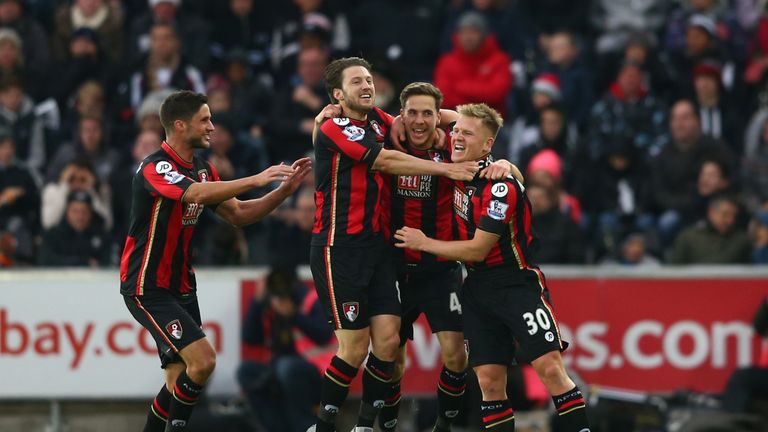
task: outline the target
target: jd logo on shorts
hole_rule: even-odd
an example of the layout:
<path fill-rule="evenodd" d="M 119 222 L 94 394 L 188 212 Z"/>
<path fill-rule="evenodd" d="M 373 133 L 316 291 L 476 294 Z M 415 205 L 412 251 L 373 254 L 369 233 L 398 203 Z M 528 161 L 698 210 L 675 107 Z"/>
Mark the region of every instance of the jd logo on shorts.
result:
<path fill-rule="evenodd" d="M 348 302 L 343 304 L 343 309 L 344 315 L 350 322 L 354 322 L 358 316 L 359 312 L 359 302 Z"/>
<path fill-rule="evenodd" d="M 179 340 L 182 338 L 183 330 L 179 320 L 175 319 L 169 323 L 165 326 L 166 332 L 176 339 Z"/>

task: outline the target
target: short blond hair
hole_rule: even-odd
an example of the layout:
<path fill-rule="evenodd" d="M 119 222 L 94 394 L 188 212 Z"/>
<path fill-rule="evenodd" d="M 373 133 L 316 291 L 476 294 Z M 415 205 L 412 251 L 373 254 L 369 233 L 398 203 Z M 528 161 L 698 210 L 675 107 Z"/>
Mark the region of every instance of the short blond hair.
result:
<path fill-rule="evenodd" d="M 478 104 L 469 104 L 459 105 L 456 109 L 459 114 L 464 116 L 481 119 L 482 125 L 488 128 L 494 138 L 495 138 L 498 132 L 503 125 L 503 119 L 500 113 L 483 102 Z"/>

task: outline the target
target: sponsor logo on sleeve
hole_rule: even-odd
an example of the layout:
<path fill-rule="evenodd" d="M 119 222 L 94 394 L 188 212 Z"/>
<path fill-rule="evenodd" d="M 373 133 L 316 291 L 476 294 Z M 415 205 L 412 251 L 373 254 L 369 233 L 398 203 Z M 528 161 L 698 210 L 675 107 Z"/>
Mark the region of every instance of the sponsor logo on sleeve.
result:
<path fill-rule="evenodd" d="M 164 174 L 164 179 L 170 184 L 176 184 L 180 182 L 184 179 L 184 175 L 176 171 L 169 171 Z"/>
<path fill-rule="evenodd" d="M 173 167 L 172 166 L 169 162 L 165 161 L 161 161 L 156 164 L 155 168 L 157 173 L 160 174 L 165 174 L 171 171 Z"/>
<path fill-rule="evenodd" d="M 492 195 L 499 198 L 503 198 L 507 196 L 509 187 L 504 183 L 497 183 L 495 184 L 494 184 L 491 190 Z"/>
<path fill-rule="evenodd" d="M 349 125 L 343 129 L 343 133 L 349 140 L 354 142 L 361 141 L 364 137 L 365 133 L 364 129 L 354 125 Z"/>
<path fill-rule="evenodd" d="M 341 126 L 345 126 L 349 124 L 349 118 L 343 117 L 339 117 L 341 118 L 333 118 L 332 120 L 336 125 Z"/>
<path fill-rule="evenodd" d="M 506 214 L 509 206 L 508 205 L 497 200 L 492 200 L 489 204 L 487 211 L 488 215 L 492 218 L 498 220 L 503 220 L 506 218 Z"/>

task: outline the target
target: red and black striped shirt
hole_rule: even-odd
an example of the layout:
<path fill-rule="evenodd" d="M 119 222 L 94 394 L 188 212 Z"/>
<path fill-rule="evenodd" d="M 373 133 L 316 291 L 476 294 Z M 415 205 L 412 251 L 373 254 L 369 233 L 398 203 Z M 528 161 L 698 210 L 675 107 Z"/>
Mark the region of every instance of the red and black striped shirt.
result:
<path fill-rule="evenodd" d="M 453 198 L 456 226 L 455 239 L 460 240 L 468 240 L 474 237 L 476 229 L 499 235 L 499 240 L 492 248 L 484 261 L 465 263 L 468 269 L 477 271 L 507 268 L 511 270 L 525 270 L 537 268 L 531 259 L 531 251 L 536 241 L 531 229 L 531 206 L 522 186 L 515 178 L 510 176 L 503 180 L 494 181 L 477 177 L 469 182 L 456 182 Z M 492 158 L 488 157 L 480 163 L 484 167 L 492 163 Z"/>
<path fill-rule="evenodd" d="M 453 193 L 455 182 L 447 177 L 427 175 L 384 175 L 387 182 L 383 201 L 386 226 L 392 232 L 405 226 L 421 229 L 427 236 L 441 240 L 449 241 L 453 239 Z M 396 248 L 395 255 L 399 262 L 411 270 L 423 268 L 435 263 L 448 261 L 431 254 L 414 250 Z M 445 150 L 421 150 L 407 147 L 412 156 L 443 163 L 450 163 L 450 153 Z"/>
<path fill-rule="evenodd" d="M 126 295 L 143 295 L 154 290 L 168 290 L 177 296 L 194 293 L 196 289 L 195 275 L 189 258 L 189 246 L 197 221 L 205 206 L 201 204 L 182 202 L 183 195 L 193 182 L 220 181 L 219 177 L 212 165 L 195 156 L 191 163 L 184 160 L 164 141 L 160 150 L 149 156 L 143 161 L 134 176 L 132 184 L 132 202 L 129 229 L 120 261 L 121 294 Z M 208 205 L 210 209 L 215 210 L 215 206 Z"/>
<path fill-rule="evenodd" d="M 345 118 L 328 119 L 321 126 L 314 145 L 315 157 L 314 167 L 316 183 L 315 199 L 316 209 L 313 231 L 312 246 L 333 246 L 366 247 L 380 240 L 382 210 L 381 195 L 384 181 L 381 173 L 370 170 L 381 150 L 393 117 L 375 107 L 368 115 L 366 122 Z"/>

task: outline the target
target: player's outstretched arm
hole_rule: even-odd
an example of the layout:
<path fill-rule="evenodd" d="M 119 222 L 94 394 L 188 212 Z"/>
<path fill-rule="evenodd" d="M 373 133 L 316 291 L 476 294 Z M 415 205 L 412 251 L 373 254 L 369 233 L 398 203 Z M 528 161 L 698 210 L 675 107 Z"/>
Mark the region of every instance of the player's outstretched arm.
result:
<path fill-rule="evenodd" d="M 419 251 L 427 252 L 450 260 L 456 260 L 466 262 L 479 262 L 485 259 L 495 243 L 499 240 L 499 236 L 479 229 L 475 231 L 475 235 L 471 240 L 449 241 L 437 240 L 426 236 L 421 230 L 408 227 L 404 227 L 396 231 L 395 236 L 396 241 L 395 246 L 402 248 L 407 248 Z"/>
<path fill-rule="evenodd" d="M 299 188 L 307 174 L 311 172 L 311 162 L 309 158 L 303 158 L 294 162 L 290 168 L 293 170 L 283 181 L 279 187 L 261 198 L 243 201 L 233 198 L 223 202 L 216 208 L 216 214 L 224 220 L 229 223 L 236 226 L 245 226 L 259 221 L 270 213 Z"/>
<path fill-rule="evenodd" d="M 186 191 L 182 197 L 182 201 L 203 204 L 217 204 L 230 199 L 247 192 L 252 189 L 265 186 L 274 181 L 283 180 L 295 172 L 293 167 L 282 164 L 270 167 L 258 174 L 231 181 L 203 182 L 197 182 L 191 185 Z"/>
<path fill-rule="evenodd" d="M 463 180 L 468 181 L 472 179 L 479 169 L 477 162 L 465 162 L 452 164 L 442 163 L 420 159 L 396 150 L 392 150 L 382 149 L 376 158 L 371 169 L 382 171 L 390 174 L 401 175 L 438 175 L 447 177 L 456 180 Z"/>
<path fill-rule="evenodd" d="M 481 171 L 479 175 L 480 178 L 486 178 L 492 180 L 501 180 L 511 175 L 518 180 L 521 184 L 524 183 L 524 176 L 516 165 L 504 159 L 499 159 Z"/>

